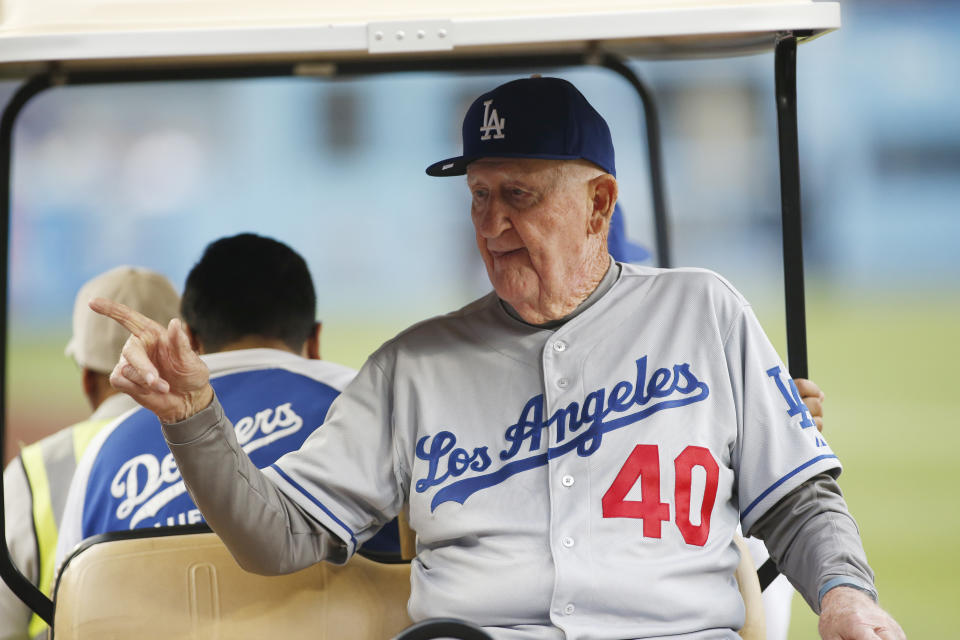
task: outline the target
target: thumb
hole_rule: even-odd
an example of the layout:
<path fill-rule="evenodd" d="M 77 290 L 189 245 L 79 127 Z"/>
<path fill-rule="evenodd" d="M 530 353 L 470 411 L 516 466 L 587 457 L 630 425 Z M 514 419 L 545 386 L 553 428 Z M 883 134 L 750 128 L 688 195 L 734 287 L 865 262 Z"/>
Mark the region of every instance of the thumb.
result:
<path fill-rule="evenodd" d="M 171 354 L 181 371 L 188 371 L 196 366 L 199 357 L 193 348 L 187 335 L 182 322 L 179 318 L 172 318 L 168 326 L 168 338 L 171 349 Z"/>
<path fill-rule="evenodd" d="M 174 318 L 170 320 L 168 327 L 168 335 L 170 342 L 178 356 L 182 357 L 193 351 L 188 337 L 179 318 Z"/>

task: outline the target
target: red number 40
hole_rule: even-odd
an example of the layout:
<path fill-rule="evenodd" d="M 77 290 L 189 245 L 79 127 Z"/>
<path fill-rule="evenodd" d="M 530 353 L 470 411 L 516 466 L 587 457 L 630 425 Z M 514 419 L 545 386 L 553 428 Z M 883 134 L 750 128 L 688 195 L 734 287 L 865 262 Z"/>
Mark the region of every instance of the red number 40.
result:
<path fill-rule="evenodd" d="M 661 522 L 670 520 L 670 506 L 660 500 L 660 472 L 659 451 L 657 445 L 637 445 L 633 450 L 602 499 L 603 518 L 635 518 L 643 520 L 643 533 L 644 537 L 661 538 Z M 675 487 L 676 524 L 687 544 L 702 546 L 706 543 L 709 535 L 711 513 L 716 499 L 719 474 L 719 466 L 708 449 L 697 446 L 687 446 L 674 461 Z M 702 467 L 706 474 L 704 493 L 700 509 L 700 525 L 693 525 L 690 518 L 692 474 L 693 467 Z M 641 480 L 641 500 L 625 500 L 626 496 L 637 481 L 638 476 Z"/>

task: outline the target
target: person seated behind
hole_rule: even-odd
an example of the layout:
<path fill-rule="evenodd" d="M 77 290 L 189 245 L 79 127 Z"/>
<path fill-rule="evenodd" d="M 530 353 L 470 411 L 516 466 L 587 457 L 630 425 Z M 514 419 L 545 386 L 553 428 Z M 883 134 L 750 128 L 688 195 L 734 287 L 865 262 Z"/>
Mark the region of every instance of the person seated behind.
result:
<path fill-rule="evenodd" d="M 282 242 L 251 234 L 242 234 L 218 240 L 209 245 L 186 279 L 182 302 L 182 315 L 189 344 L 202 357 L 245 451 L 259 467 L 269 466 L 284 453 L 296 449 L 322 424 L 332 402 L 356 373 L 350 368 L 320 359 L 320 323 L 315 321 L 316 293 L 305 260 Z M 102 533 L 140 528 L 201 523 L 202 516 L 190 499 L 152 413 L 142 409 L 111 424 L 94 441 L 79 466 L 70 490 L 57 555 L 62 561 L 81 540 Z M 395 523 L 372 540 L 370 548 L 382 551 L 399 550 Z"/>
<path fill-rule="evenodd" d="M 54 555 L 69 484 L 79 459 L 96 433 L 116 417 L 139 406 L 128 395 L 116 392 L 109 384 L 109 375 L 118 359 L 129 331 L 93 312 L 87 304 L 91 298 L 104 296 L 116 298 L 163 325 L 178 315 L 179 296 L 170 281 L 161 274 L 140 267 L 118 266 L 89 280 L 78 291 L 73 309 L 72 334 L 65 351 L 79 366 L 81 388 L 93 412 L 87 420 L 67 427 L 25 448 L 4 470 L 4 501 L 7 543 L 14 563 L 28 580 L 50 598 L 54 571 Z M 17 640 L 42 637 L 48 628 L 47 623 L 33 612 L 0 580 L 0 640 Z"/>

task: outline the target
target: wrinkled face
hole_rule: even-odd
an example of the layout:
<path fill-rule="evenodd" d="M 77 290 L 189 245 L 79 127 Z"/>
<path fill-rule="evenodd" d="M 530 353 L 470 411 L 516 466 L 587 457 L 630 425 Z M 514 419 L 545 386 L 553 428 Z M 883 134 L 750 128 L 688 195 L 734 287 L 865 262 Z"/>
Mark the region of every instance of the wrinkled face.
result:
<path fill-rule="evenodd" d="M 478 247 L 489 277 L 499 297 L 509 303 L 529 322 L 531 318 L 556 319 L 570 312 L 595 286 L 607 266 L 595 278 L 598 256 L 607 261 L 605 247 L 598 253 L 605 236 L 590 230 L 594 209 L 589 187 L 590 179 L 583 169 L 557 160 L 487 158 L 472 162 L 467 168 L 467 183 L 472 195 L 471 213 Z"/>

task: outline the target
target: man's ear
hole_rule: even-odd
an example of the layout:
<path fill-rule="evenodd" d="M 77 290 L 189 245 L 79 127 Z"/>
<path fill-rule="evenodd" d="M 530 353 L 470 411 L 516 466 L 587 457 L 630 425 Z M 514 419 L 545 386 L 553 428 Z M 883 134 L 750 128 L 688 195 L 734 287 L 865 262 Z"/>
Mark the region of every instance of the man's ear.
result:
<path fill-rule="evenodd" d="M 598 233 L 608 228 L 618 196 L 618 184 L 614 176 L 605 173 L 592 179 L 589 183 L 589 192 L 592 205 L 592 210 L 588 224 L 590 233 Z"/>
<path fill-rule="evenodd" d="M 84 395 L 93 406 L 96 407 L 95 401 L 96 401 L 98 391 L 96 378 L 97 374 L 89 368 L 83 367 L 81 370 L 81 384 Z"/>
<path fill-rule="evenodd" d="M 191 327 L 185 323 L 183 323 L 183 328 L 188 338 L 191 348 L 198 354 L 204 354 L 203 346 L 197 335 Z"/>
<path fill-rule="evenodd" d="M 320 349 L 320 340 L 322 328 L 322 323 L 316 322 L 307 340 L 304 345 L 304 352 L 301 354 L 308 359 L 321 360 Z"/>
<path fill-rule="evenodd" d="M 112 387 L 109 380 L 109 374 L 98 372 L 83 366 L 81 369 L 81 384 L 84 395 L 87 399 L 92 410 L 96 410 L 105 399 L 117 392 Z"/>

